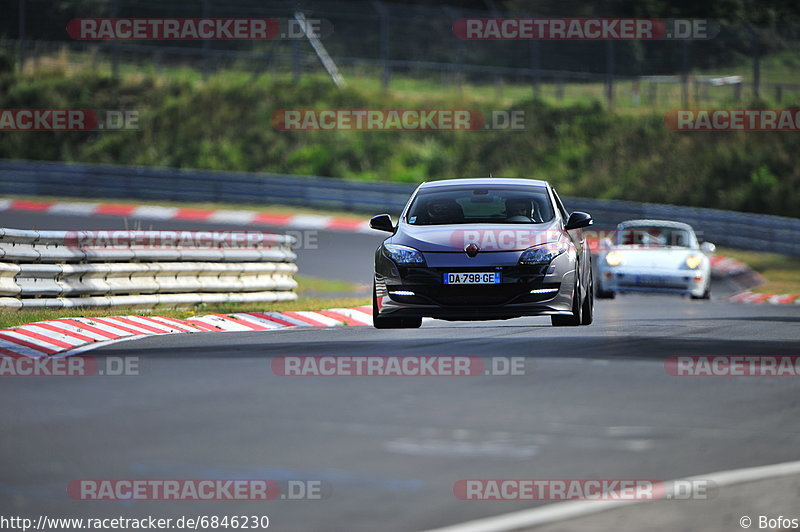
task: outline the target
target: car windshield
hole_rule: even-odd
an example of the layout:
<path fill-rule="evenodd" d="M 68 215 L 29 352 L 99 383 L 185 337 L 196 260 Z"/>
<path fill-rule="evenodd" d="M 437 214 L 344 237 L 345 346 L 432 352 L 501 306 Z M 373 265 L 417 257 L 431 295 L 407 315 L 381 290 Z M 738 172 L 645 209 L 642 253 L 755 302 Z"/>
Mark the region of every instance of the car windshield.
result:
<path fill-rule="evenodd" d="M 418 192 L 407 214 L 408 223 L 414 225 L 433 225 L 487 223 L 532 224 L 550 222 L 554 216 L 554 210 L 546 186 L 506 186 L 500 187 L 470 186 L 468 187 L 433 187 L 428 190 L 423 189 Z"/>
<path fill-rule="evenodd" d="M 693 238 L 690 231 L 681 228 L 658 226 L 629 226 L 617 232 L 617 243 L 620 245 L 627 245 L 647 247 L 691 247 Z"/>

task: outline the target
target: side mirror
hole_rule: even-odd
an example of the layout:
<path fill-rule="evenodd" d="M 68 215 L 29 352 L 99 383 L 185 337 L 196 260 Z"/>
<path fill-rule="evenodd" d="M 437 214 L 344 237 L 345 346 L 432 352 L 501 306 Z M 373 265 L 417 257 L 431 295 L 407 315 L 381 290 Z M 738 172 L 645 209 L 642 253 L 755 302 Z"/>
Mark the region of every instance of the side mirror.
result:
<path fill-rule="evenodd" d="M 610 238 L 606 237 L 601 240 L 599 245 L 599 249 L 604 250 L 609 249 L 613 247 L 613 242 Z"/>
<path fill-rule="evenodd" d="M 593 220 L 590 214 L 584 212 L 576 211 L 571 213 L 564 228 L 567 230 L 571 230 L 590 226 L 593 224 Z"/>
<path fill-rule="evenodd" d="M 701 251 L 705 254 L 707 255 L 711 255 L 715 253 L 716 251 L 716 247 L 713 243 L 707 242 L 703 242 L 700 246 Z"/>
<path fill-rule="evenodd" d="M 377 230 L 389 232 L 394 232 L 395 230 L 391 218 L 388 214 L 382 214 L 375 216 L 370 219 L 370 227 Z"/>

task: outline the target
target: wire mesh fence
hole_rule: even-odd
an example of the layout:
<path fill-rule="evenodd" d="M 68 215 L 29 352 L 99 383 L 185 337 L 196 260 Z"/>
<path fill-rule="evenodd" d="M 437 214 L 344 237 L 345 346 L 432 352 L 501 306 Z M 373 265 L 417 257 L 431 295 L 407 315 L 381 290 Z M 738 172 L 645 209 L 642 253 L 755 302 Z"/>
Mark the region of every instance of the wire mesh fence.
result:
<path fill-rule="evenodd" d="M 324 21 L 329 30 L 320 41 L 346 80 L 356 81 L 388 91 L 406 89 L 425 91 L 432 88 L 460 93 L 478 86 L 500 98 L 520 93 L 558 101 L 602 100 L 612 107 L 664 107 L 730 104 L 758 100 L 781 105 L 800 101 L 800 80 L 789 75 L 793 65 L 761 65 L 764 54 L 784 51 L 788 56 L 800 50 L 800 28 L 789 25 L 762 29 L 745 24 L 715 24 L 715 36 L 705 39 L 604 40 L 472 40 L 459 38 L 453 27 L 461 19 L 481 19 L 497 17 L 536 17 L 536 13 L 483 11 L 445 5 L 412 5 L 378 1 L 278 1 L 265 4 L 242 0 L 203 0 L 165 3 L 148 0 L 87 0 L 66 2 L 56 14 L 52 3 L 44 0 L 21 0 L 0 24 L 5 52 L 15 56 L 18 67 L 28 72 L 57 65 L 67 68 L 107 71 L 117 76 L 130 72 L 206 77 L 233 69 L 256 76 L 288 77 L 297 82 L 305 76 L 327 76 L 318 53 L 305 38 L 279 38 L 267 40 L 71 41 L 64 28 L 71 18 L 184 18 L 257 17 L 290 19 L 301 11 L 308 19 Z"/>

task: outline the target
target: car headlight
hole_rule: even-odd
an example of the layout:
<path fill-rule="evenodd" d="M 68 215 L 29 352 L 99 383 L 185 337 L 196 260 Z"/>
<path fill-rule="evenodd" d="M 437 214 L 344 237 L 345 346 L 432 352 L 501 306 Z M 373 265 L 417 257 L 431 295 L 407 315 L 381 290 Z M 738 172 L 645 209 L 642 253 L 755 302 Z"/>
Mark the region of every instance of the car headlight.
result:
<path fill-rule="evenodd" d="M 623 257 L 621 253 L 614 251 L 612 251 L 605 255 L 605 260 L 608 265 L 613 267 L 618 266 L 623 263 Z"/>
<path fill-rule="evenodd" d="M 406 246 L 394 244 L 384 244 L 384 248 L 388 256 L 396 263 L 401 265 L 416 264 L 424 264 L 425 262 L 421 252 L 413 248 Z"/>
<path fill-rule="evenodd" d="M 703 261 L 701 256 L 697 255 L 688 255 L 685 260 L 685 265 L 690 269 L 697 269 L 701 265 Z"/>
<path fill-rule="evenodd" d="M 545 264 L 550 262 L 558 256 L 566 252 L 566 248 L 560 247 L 555 247 L 551 246 L 541 246 L 529 248 L 522 252 L 519 261 L 520 264 L 525 264 L 529 265 L 536 264 Z"/>

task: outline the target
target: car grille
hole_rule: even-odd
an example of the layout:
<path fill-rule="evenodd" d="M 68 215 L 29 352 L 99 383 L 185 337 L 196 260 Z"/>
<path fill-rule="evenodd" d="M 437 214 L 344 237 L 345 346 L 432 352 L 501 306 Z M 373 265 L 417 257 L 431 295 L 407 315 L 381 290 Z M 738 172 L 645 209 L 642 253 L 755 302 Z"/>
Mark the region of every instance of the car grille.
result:
<path fill-rule="evenodd" d="M 531 290 L 513 285 L 469 285 L 467 286 L 454 286 L 426 287 L 418 292 L 429 297 L 439 304 L 444 305 L 499 305 L 507 303 L 516 297 L 527 293 Z"/>
<path fill-rule="evenodd" d="M 555 294 L 539 295 L 530 294 L 530 290 L 541 287 L 558 288 L 557 284 L 544 285 L 540 284 L 534 285 L 519 283 L 514 284 L 486 285 L 405 285 L 398 289 L 414 291 L 415 296 L 390 296 L 400 302 L 423 304 L 436 304 L 442 306 L 497 306 L 512 303 L 534 302 L 552 298 Z M 394 287 L 388 287 L 391 293 Z"/>

